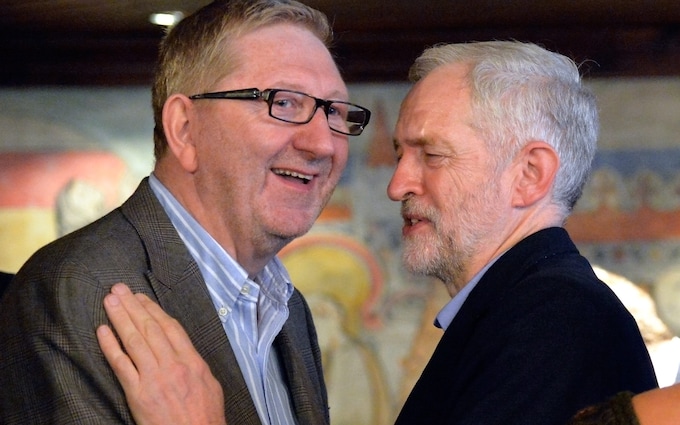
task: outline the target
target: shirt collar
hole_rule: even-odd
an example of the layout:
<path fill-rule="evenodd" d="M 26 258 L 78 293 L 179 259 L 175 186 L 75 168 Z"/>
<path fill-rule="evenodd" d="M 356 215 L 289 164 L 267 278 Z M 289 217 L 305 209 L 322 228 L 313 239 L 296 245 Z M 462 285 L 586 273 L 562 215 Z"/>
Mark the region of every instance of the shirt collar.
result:
<path fill-rule="evenodd" d="M 444 330 L 445 331 L 451 323 L 462 307 L 462 306 L 471 292 L 477 285 L 486 272 L 496 261 L 501 256 L 497 256 L 491 261 L 474 276 L 439 312 L 434 322 L 435 326 Z"/>
<path fill-rule="evenodd" d="M 249 281 L 257 284 L 262 292 L 274 301 L 286 304 L 293 292 L 293 287 L 290 277 L 279 259 L 275 257 L 258 273 L 253 282 L 248 279 L 248 274 L 212 237 L 177 200 L 153 173 L 149 177 L 150 185 L 190 253 L 198 265 L 211 293 L 213 301 L 217 303 L 215 291 L 219 292 L 220 304 L 229 306 L 233 304 L 238 296 L 244 284 Z"/>

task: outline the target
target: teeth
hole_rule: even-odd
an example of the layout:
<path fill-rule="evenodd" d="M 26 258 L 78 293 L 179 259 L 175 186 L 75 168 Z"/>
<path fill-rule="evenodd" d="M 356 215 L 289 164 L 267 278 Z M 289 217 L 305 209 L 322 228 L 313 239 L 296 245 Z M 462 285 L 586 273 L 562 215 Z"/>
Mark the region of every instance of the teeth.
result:
<path fill-rule="evenodd" d="M 413 225 L 417 223 L 418 222 L 420 221 L 416 219 L 411 219 L 409 220 L 411 225 Z"/>
<path fill-rule="evenodd" d="M 280 169 L 274 169 L 273 172 L 278 175 L 283 175 L 301 179 L 306 181 L 304 182 L 306 183 L 312 180 L 313 176 L 301 174 L 293 171 Z"/>

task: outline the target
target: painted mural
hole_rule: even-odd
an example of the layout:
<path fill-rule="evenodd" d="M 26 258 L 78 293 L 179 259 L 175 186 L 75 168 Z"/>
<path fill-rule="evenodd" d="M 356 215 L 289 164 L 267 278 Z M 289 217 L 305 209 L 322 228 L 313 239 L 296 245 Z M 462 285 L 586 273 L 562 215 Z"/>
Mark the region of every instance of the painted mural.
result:
<path fill-rule="evenodd" d="M 385 192 L 394 164 L 391 137 L 400 102 L 408 89 L 408 84 L 378 85 L 349 86 L 353 101 L 367 105 L 373 112 L 372 122 L 363 136 L 350 139 L 350 162 L 335 194 L 310 233 L 287 246 L 280 255 L 296 285 L 307 297 L 317 325 L 329 389 L 332 422 L 337 425 L 391 424 L 442 334 L 433 324 L 434 317 L 449 297 L 441 282 L 405 273 L 400 262 L 401 221 L 398 204 L 390 201 Z M 0 269 L 15 271 L 34 250 L 57 237 L 97 218 L 122 202 L 152 167 L 152 126 L 148 89 L 21 89 L 0 91 L 0 216 Z M 630 303 L 646 302 L 643 316 L 656 325 L 649 331 L 662 381 L 668 384 L 676 379 L 680 350 L 677 333 L 658 318 L 653 297 L 654 287 L 662 276 L 680 265 L 680 119 L 680 78 L 647 81 L 611 80 L 592 82 L 602 108 L 602 140 L 591 180 L 567 226 L 583 253 L 613 281 L 626 280 Z"/>
<path fill-rule="evenodd" d="M 0 269 L 16 271 L 37 248 L 98 218 L 121 202 L 121 184 L 126 173 L 126 166 L 120 158 L 106 151 L 64 151 L 60 152 L 0 152 L 0 246 L 12 248 L 0 251 Z"/>

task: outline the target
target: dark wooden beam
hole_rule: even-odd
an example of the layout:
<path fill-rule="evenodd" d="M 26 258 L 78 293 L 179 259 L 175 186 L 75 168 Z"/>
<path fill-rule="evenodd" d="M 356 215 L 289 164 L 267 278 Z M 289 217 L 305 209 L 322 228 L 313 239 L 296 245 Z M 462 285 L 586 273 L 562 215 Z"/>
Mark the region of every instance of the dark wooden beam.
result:
<path fill-rule="evenodd" d="M 680 25 L 669 23 L 662 25 L 628 25 L 531 27 L 533 26 L 487 28 L 362 30 L 337 28 L 334 51 L 347 82 L 382 82 L 405 81 L 410 64 L 423 48 L 441 42 L 462 42 L 475 40 L 512 39 L 535 42 L 571 57 L 582 65 L 583 72 L 590 77 L 658 76 L 680 76 Z M 5 31 L 0 34 L 0 86 L 57 85 L 149 85 L 152 78 L 157 49 L 162 34 L 161 30 L 137 32 L 131 34 L 82 32 L 70 33 Z"/>

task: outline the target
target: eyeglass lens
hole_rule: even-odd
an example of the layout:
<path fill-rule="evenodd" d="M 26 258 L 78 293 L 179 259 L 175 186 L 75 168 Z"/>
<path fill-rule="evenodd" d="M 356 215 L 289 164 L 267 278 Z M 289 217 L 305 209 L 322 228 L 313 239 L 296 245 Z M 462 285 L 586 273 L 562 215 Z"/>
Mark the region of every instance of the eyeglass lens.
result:
<path fill-rule="evenodd" d="M 270 109 L 270 114 L 275 118 L 294 123 L 306 123 L 311 120 L 318 106 L 322 102 L 308 95 L 301 93 L 283 90 L 278 90 L 273 93 L 273 98 L 269 99 Z M 323 104 L 330 128 L 345 134 L 360 134 L 366 121 L 366 110 L 346 102 L 337 101 Z"/>

